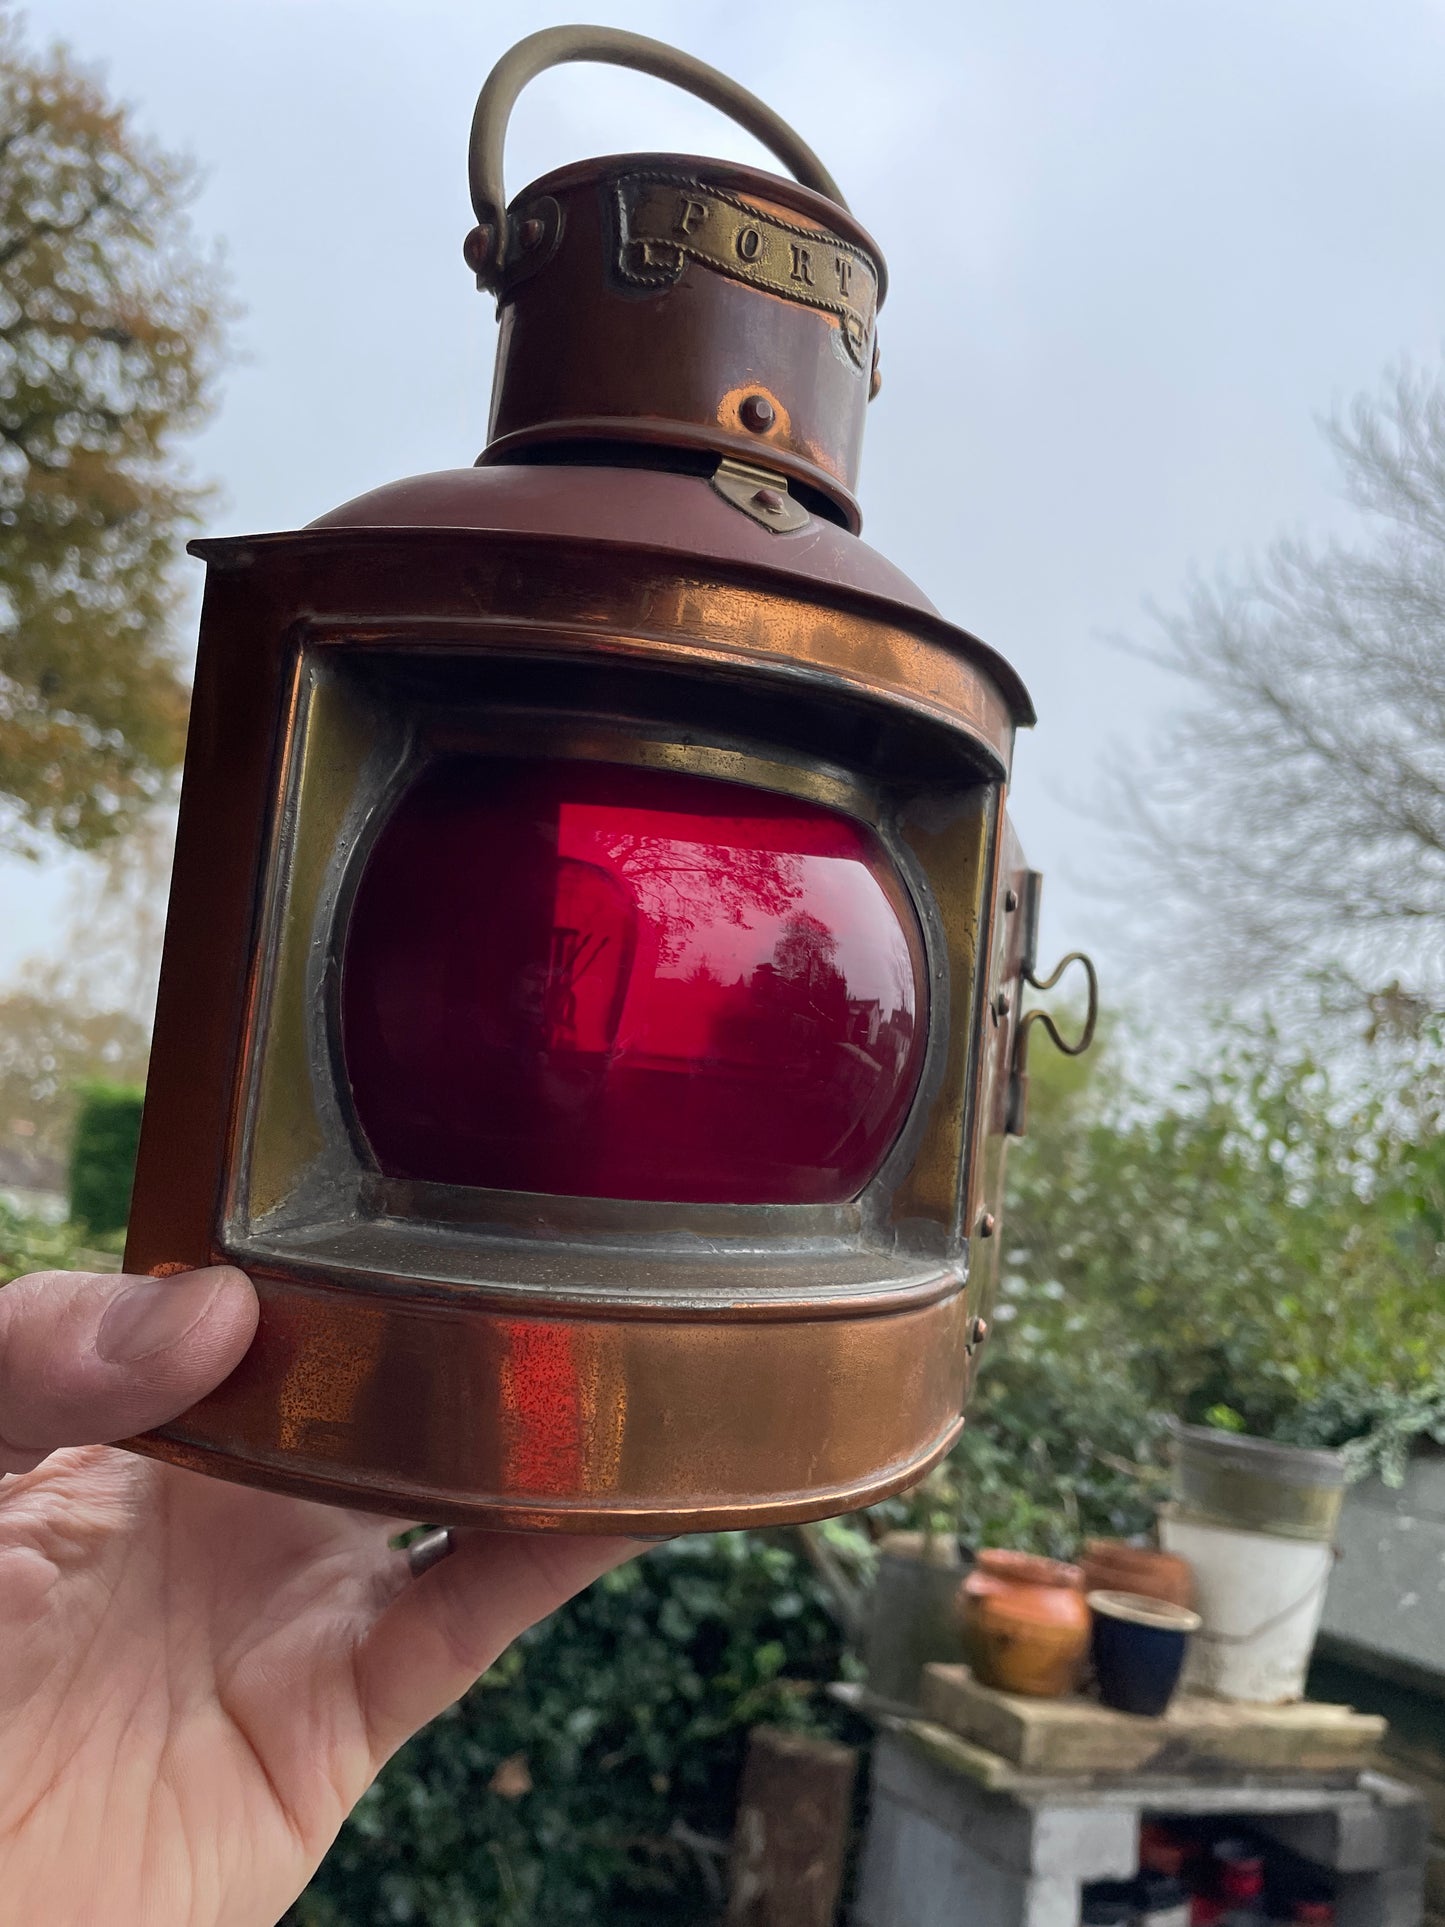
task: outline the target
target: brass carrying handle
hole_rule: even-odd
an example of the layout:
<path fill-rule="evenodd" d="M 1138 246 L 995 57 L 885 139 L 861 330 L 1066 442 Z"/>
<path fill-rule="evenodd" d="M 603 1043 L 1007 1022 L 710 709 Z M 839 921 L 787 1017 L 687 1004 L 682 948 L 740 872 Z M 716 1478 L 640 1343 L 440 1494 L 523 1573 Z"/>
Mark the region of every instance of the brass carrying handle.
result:
<path fill-rule="evenodd" d="M 481 91 L 473 117 L 469 149 L 469 184 L 479 229 L 468 257 L 481 285 L 495 290 L 507 248 L 507 204 L 503 181 L 504 146 L 509 116 L 523 88 L 544 70 L 578 60 L 621 66 L 665 80 L 718 108 L 753 135 L 806 186 L 846 209 L 848 205 L 824 164 L 791 127 L 754 95 L 714 68 L 662 42 L 612 28 L 574 25 L 545 29 L 524 38 L 497 62 Z"/>
<path fill-rule="evenodd" d="M 1099 1012 L 1099 992 L 1097 972 L 1092 960 L 1086 953 L 1076 951 L 1066 955 L 1047 979 L 1039 980 L 1030 969 L 1023 973 L 1024 981 L 1035 990 L 1044 991 L 1054 988 L 1071 965 L 1077 962 L 1083 966 L 1088 981 L 1088 1002 L 1084 1027 L 1077 1041 L 1070 1044 L 1063 1037 L 1049 1012 L 1040 1007 L 1025 1013 L 1020 1021 L 1015 1044 L 1015 1061 L 1022 1066 L 1027 1058 L 1027 1032 L 1035 1021 L 1042 1024 L 1056 1048 L 1066 1056 L 1077 1057 L 1087 1051 L 1094 1038 Z"/>

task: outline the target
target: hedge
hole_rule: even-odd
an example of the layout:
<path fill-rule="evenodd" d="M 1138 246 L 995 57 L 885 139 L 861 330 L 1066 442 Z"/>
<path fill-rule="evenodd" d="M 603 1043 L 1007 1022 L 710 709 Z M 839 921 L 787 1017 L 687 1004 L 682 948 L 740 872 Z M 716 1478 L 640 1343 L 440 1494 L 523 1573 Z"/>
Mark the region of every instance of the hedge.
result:
<path fill-rule="evenodd" d="M 80 1101 L 73 1133 L 69 1177 L 71 1219 L 98 1236 L 123 1230 L 128 1215 L 140 1132 L 143 1092 L 138 1088 L 93 1081 L 80 1087 Z"/>

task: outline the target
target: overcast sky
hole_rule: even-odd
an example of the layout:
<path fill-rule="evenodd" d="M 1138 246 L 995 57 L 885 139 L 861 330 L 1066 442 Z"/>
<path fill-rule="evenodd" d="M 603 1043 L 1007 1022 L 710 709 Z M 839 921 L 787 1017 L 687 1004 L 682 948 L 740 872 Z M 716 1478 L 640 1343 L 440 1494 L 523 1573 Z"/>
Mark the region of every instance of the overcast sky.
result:
<path fill-rule="evenodd" d="M 1017 757 L 1013 808 L 1032 861 L 1047 871 L 1048 948 L 1088 939 L 1119 996 L 1129 972 L 1128 922 L 1090 897 L 1110 839 L 1083 811 L 1107 763 L 1140 755 L 1172 688 L 1110 646 L 1113 633 L 1147 634 L 1144 602 L 1172 600 L 1190 569 L 1229 566 L 1279 532 L 1348 528 L 1316 422 L 1402 355 L 1436 361 L 1445 313 L 1445 6 L 1438 0 L 989 0 L 973 5 L 732 0 L 726 5 L 608 4 L 592 17 L 665 38 L 728 70 L 790 118 L 823 157 L 887 257 L 893 286 L 880 322 L 885 386 L 871 413 L 862 482 L 867 537 L 917 579 L 944 611 L 1009 655 L 1030 683 L 1042 720 Z M 471 462 L 483 439 L 495 326 L 459 255 L 470 220 L 463 159 L 474 95 L 494 59 L 518 36 L 568 16 L 551 7 L 470 0 L 44 0 L 30 23 L 96 63 L 162 142 L 191 151 L 207 172 L 195 222 L 224 245 L 244 315 L 219 417 L 192 446 L 195 469 L 220 483 L 216 531 L 287 528 L 393 476 Z M 684 95 L 614 69 L 573 67 L 546 75 L 522 97 L 508 147 L 509 190 L 574 157 L 649 147 L 764 160 L 748 138 Z M 40 869 L 0 862 L 0 972 L 55 938 L 64 863 Z"/>

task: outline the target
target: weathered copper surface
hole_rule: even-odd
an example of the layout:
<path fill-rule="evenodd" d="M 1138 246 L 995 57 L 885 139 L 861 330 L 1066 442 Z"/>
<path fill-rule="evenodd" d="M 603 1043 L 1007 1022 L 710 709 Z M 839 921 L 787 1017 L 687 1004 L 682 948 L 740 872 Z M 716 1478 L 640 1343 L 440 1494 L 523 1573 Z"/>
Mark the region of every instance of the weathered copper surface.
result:
<path fill-rule="evenodd" d="M 519 197 L 510 214 L 516 235 L 537 221 L 537 245 L 507 264 L 499 290 L 500 336 L 486 463 L 513 459 L 543 445 L 643 443 L 762 463 L 815 493 L 852 530 L 861 524 L 855 489 L 884 276 L 877 247 L 841 208 L 804 188 L 751 169 L 679 155 L 588 162 L 549 174 Z"/>
<path fill-rule="evenodd" d="M 781 537 L 764 530 L 689 477 L 642 468 L 524 466 L 446 470 L 385 485 L 316 519 L 304 534 L 335 530 L 453 530 L 537 540 L 553 555 L 576 556 L 579 567 L 590 568 L 594 551 L 610 556 L 615 570 L 640 566 L 642 557 L 671 559 L 675 594 L 692 575 L 746 592 L 731 602 L 714 594 L 706 610 L 710 626 L 725 622 L 736 647 L 782 658 L 796 646 L 806 660 L 912 705 L 934 708 L 951 726 L 971 729 L 994 751 L 1000 772 L 1010 760 L 1013 731 L 1036 721 L 1034 706 L 1019 674 L 999 652 L 946 619 L 908 577 L 870 546 L 819 516 Z M 253 557 L 299 538 L 289 534 L 193 543 L 192 552 L 219 560 L 235 554 Z M 549 617 L 513 590 L 512 608 L 540 629 Z M 601 606 L 589 618 L 597 630 L 625 628 Z M 782 601 L 800 595 L 806 606 L 790 615 Z M 757 589 L 771 593 L 766 606 L 754 600 Z M 546 594 L 545 572 L 531 592 Z"/>
<path fill-rule="evenodd" d="M 364 1290 L 270 1278 L 253 1266 L 263 1305 L 260 1337 L 226 1385 L 143 1447 L 179 1463 L 320 1498 L 444 1524 L 660 1533 L 824 1516 L 885 1496 L 918 1478 L 956 1438 L 965 1372 L 965 1299 L 941 1276 L 936 1302 L 883 1314 L 785 1319 L 584 1316 Z"/>

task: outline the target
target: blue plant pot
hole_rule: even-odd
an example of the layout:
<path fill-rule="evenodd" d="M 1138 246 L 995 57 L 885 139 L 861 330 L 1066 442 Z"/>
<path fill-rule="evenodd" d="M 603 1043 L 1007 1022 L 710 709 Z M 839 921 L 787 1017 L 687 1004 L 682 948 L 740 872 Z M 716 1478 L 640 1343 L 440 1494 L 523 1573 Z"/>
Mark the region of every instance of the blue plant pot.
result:
<path fill-rule="evenodd" d="M 1201 1623 L 1199 1614 L 1163 1601 L 1130 1593 L 1094 1592 L 1087 1596 L 1093 1615 L 1092 1656 L 1100 1696 L 1109 1707 L 1136 1715 L 1156 1718 L 1165 1712 L 1176 1688 L 1184 1661 L 1188 1639 Z"/>

